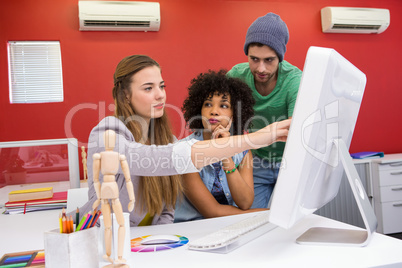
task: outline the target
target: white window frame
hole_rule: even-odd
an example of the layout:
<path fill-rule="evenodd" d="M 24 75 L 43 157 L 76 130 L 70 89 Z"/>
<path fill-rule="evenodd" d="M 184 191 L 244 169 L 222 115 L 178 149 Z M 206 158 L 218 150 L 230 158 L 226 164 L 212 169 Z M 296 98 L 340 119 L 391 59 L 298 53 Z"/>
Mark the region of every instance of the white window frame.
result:
<path fill-rule="evenodd" d="M 9 95 L 10 103 L 36 103 L 59 102 L 63 102 L 64 99 L 60 41 L 9 41 L 7 46 L 8 52 L 9 82 Z"/>

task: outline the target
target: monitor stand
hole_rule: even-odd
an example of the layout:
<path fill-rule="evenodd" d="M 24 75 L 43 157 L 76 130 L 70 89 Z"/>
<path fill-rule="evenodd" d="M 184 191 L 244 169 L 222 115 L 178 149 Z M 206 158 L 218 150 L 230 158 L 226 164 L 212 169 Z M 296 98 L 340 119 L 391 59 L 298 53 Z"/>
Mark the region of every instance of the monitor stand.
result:
<path fill-rule="evenodd" d="M 333 140 L 335 147 L 334 149 L 338 150 L 340 158 L 357 204 L 363 219 L 364 224 L 366 228 L 365 230 L 340 229 L 315 227 L 308 230 L 295 241 L 300 244 L 321 245 L 353 246 L 366 246 L 369 242 L 372 236 L 372 233 L 377 229 L 377 219 L 360 179 L 349 153 L 346 145 L 342 139 Z"/>

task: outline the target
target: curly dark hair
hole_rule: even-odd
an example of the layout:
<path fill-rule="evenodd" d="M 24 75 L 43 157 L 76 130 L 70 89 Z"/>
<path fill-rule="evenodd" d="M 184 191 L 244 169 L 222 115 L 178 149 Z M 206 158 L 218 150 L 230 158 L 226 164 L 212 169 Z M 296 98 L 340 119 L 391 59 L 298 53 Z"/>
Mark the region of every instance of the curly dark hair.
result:
<path fill-rule="evenodd" d="M 201 109 L 204 102 L 207 98 L 216 94 L 229 94 L 233 115 L 232 127 L 233 135 L 239 135 L 244 133 L 251 125 L 251 120 L 254 114 L 253 106 L 255 102 L 250 89 L 247 84 L 237 78 L 233 78 L 226 76 L 227 71 L 223 69 L 217 71 L 209 70 L 208 72 L 199 74 L 196 78 L 192 79 L 189 87 L 188 88 L 188 95 L 183 104 L 182 110 L 184 113 L 184 117 L 190 129 L 194 131 L 198 129 L 203 129 L 201 117 Z"/>

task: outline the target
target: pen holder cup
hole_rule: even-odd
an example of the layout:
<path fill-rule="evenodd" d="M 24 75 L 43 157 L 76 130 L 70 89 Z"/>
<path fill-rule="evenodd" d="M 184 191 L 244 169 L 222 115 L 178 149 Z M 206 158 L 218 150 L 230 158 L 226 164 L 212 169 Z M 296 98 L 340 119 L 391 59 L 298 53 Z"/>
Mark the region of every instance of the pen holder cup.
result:
<path fill-rule="evenodd" d="M 45 267 L 72 268 L 99 268 L 98 243 L 98 235 L 99 231 L 97 227 L 93 227 L 87 229 L 67 234 L 68 233 L 60 233 L 59 228 L 45 233 L 44 236 L 45 260 Z"/>
<path fill-rule="evenodd" d="M 123 258 L 129 261 L 131 251 L 130 230 L 130 223 L 129 218 L 130 214 L 125 212 L 124 214 L 123 212 L 125 230 L 124 243 Z M 110 255 L 112 259 L 117 259 L 118 236 L 118 232 L 119 226 L 116 218 L 114 213 L 111 214 L 112 220 L 112 240 L 111 255 Z M 103 214 L 99 218 L 100 225 L 99 232 L 99 256 L 102 260 L 102 256 L 106 254 L 105 245 L 104 234 L 105 228 Z"/>

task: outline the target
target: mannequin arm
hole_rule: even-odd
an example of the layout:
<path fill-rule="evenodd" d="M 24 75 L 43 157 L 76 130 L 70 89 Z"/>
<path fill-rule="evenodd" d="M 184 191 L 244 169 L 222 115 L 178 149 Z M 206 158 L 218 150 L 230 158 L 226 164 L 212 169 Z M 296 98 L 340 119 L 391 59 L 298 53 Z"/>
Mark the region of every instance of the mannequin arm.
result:
<path fill-rule="evenodd" d="M 99 179 L 100 166 L 100 162 L 101 156 L 99 153 L 95 153 L 93 156 L 93 174 L 94 188 L 96 193 L 97 199 L 94 203 L 93 205 L 93 209 L 97 208 L 100 204 L 100 197 L 101 199 L 100 190 L 101 187 Z"/>
<path fill-rule="evenodd" d="M 131 179 L 131 177 L 128 164 L 125 155 L 120 155 L 120 160 L 121 166 L 126 183 L 126 187 L 128 192 L 129 198 L 130 201 L 128 205 L 128 210 L 131 212 L 133 210 L 134 206 L 135 198 L 133 185 Z"/>

